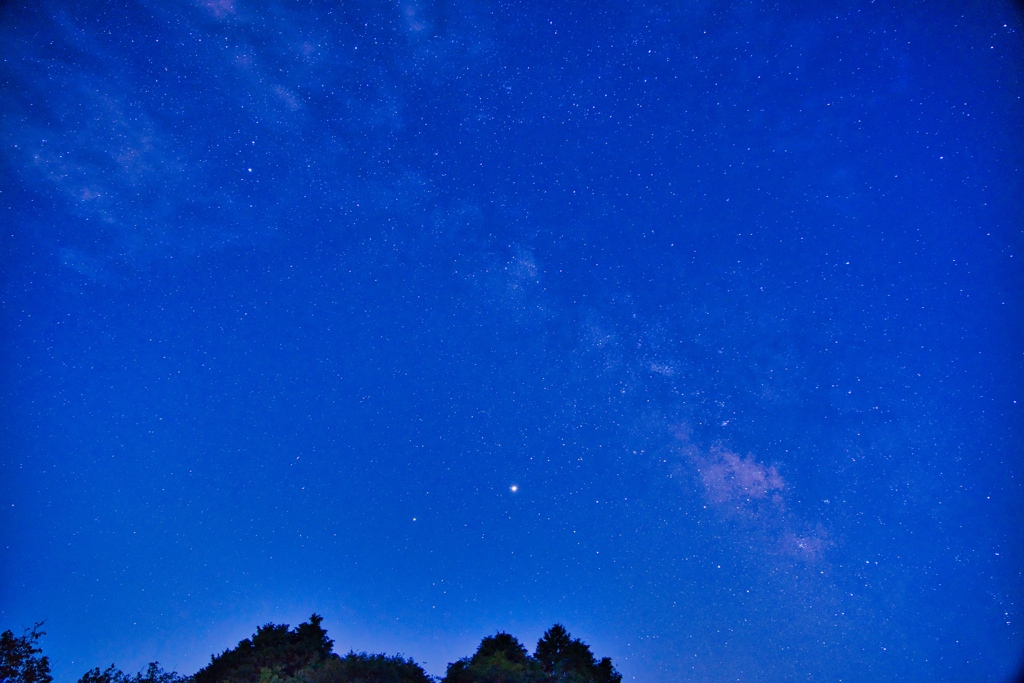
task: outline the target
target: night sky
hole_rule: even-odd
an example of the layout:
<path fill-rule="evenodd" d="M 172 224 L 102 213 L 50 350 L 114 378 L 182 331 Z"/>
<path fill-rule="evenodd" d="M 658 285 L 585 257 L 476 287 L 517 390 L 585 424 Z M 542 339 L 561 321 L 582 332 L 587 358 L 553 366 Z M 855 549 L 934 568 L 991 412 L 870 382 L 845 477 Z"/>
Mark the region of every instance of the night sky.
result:
<path fill-rule="evenodd" d="M 1024 44 L 1020 11 L 1012 3 L 677 0 L 604 2 L 143 0 L 7 3 L 0 12 L 0 296 L 0 630 L 47 620 L 42 644 L 60 683 L 112 662 L 132 672 L 150 661 L 190 674 L 266 622 L 297 624 L 317 611 L 339 650 L 404 653 L 436 675 L 500 628 L 532 645 L 556 621 L 614 662 L 626 681 L 1004 681 L 1024 651 L 1024 270 Z"/>

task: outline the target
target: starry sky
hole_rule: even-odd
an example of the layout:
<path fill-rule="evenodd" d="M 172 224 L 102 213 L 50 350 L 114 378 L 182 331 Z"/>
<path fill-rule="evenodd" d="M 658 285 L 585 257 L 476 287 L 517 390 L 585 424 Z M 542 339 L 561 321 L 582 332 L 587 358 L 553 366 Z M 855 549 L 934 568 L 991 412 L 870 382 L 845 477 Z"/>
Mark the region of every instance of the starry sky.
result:
<path fill-rule="evenodd" d="M 1005 681 L 1024 654 L 1023 506 L 1024 54 L 1020 8 L 1005 2 L 641 0 L 553 3 L 482 0 L 157 0 L 58 2 L 7 2 L 0 11 L 0 295 L 0 629 L 46 621 L 43 645 L 59 683 L 112 663 L 132 672 L 151 660 L 189 674 L 266 622 L 296 624 L 319 612 L 337 648 L 406 654 L 435 675 L 500 628 L 532 644 L 555 621 L 614 661 L 626 681 Z"/>

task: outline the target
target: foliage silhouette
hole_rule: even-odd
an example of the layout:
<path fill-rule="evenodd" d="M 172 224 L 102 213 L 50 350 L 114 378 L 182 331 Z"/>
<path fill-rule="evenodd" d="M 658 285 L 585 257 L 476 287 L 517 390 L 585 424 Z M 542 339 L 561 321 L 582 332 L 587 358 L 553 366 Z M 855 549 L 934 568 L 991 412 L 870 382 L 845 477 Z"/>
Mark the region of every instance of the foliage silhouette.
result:
<path fill-rule="evenodd" d="M 530 675 L 538 672 L 536 666 L 530 667 L 531 662 L 526 649 L 515 637 L 507 633 L 500 632 L 492 636 L 485 637 L 472 657 L 461 659 L 449 665 L 444 679 L 445 683 L 472 683 L 476 681 L 492 681 L 496 683 L 516 683 L 529 680 L 540 680 Z"/>
<path fill-rule="evenodd" d="M 589 647 L 579 639 L 573 639 L 562 625 L 556 623 L 538 641 L 535 656 L 552 681 L 564 681 L 574 683 L 620 683 L 621 677 L 612 665 L 610 658 L 606 657 L 597 662 Z"/>
<path fill-rule="evenodd" d="M 314 613 L 308 622 L 302 624 L 294 630 L 290 630 L 287 624 L 280 625 L 268 624 L 257 628 L 257 632 L 252 639 L 244 639 L 234 648 L 212 657 L 210 664 L 194 674 L 192 683 L 274 683 L 273 677 L 283 680 L 292 677 L 301 669 L 316 668 L 331 654 L 333 643 L 321 626 L 322 618 Z"/>
<path fill-rule="evenodd" d="M 496 657 L 500 652 L 509 663 L 524 665 L 528 662 L 528 653 L 525 647 L 513 636 L 504 632 L 499 632 L 495 635 L 484 638 L 473 657 L 473 662 L 477 662 Z"/>
<path fill-rule="evenodd" d="M 46 633 L 39 630 L 44 622 L 38 622 L 30 629 L 25 629 L 23 635 L 16 637 L 9 629 L 0 634 L 0 683 L 52 683 L 50 672 L 48 657 L 41 655 L 42 651 L 38 646 L 38 640 Z"/>
<path fill-rule="evenodd" d="M 333 655 L 319 668 L 300 671 L 295 680 L 304 683 L 432 683 L 432 680 L 421 667 L 410 659 L 405 659 L 400 656 L 387 656 L 383 654 L 350 653 L 343 657 Z"/>
<path fill-rule="evenodd" d="M 211 663 L 193 676 L 191 683 L 431 683 L 431 679 L 417 663 L 399 656 L 391 657 L 381 654 L 349 653 L 342 658 L 332 652 L 333 643 L 321 626 L 322 618 L 314 613 L 309 621 L 290 631 L 288 625 L 268 624 L 258 628 L 253 638 L 243 640 L 236 647 L 212 658 Z M 104 681 L 83 683 L 109 683 Z"/>
<path fill-rule="evenodd" d="M 450 664 L 441 683 L 621 683 L 621 676 L 614 668 L 609 657 L 596 662 L 589 647 L 578 639 L 573 639 L 561 625 L 556 624 L 544 634 L 538 643 L 535 655 L 531 657 L 515 637 L 504 632 L 484 638 L 474 655 Z"/>
<path fill-rule="evenodd" d="M 180 675 L 175 672 L 167 672 L 160 667 L 158 662 L 150 662 L 144 672 L 138 672 L 133 676 L 125 673 L 112 664 L 106 669 L 101 671 L 98 667 L 87 672 L 80 678 L 78 683 L 189 683 L 190 677 Z"/>
<path fill-rule="evenodd" d="M 587 644 L 572 637 L 562 625 L 554 624 L 540 639 L 532 657 L 518 639 L 504 631 L 483 638 L 475 653 L 450 664 L 443 679 L 432 678 L 414 661 L 403 657 L 351 652 L 342 657 L 332 652 L 333 642 L 321 626 L 322 618 L 314 613 L 310 619 L 293 630 L 287 625 L 267 624 L 258 628 L 254 636 L 211 658 L 210 664 L 189 677 L 166 671 L 155 662 L 132 676 L 111 665 L 103 670 L 95 668 L 86 672 L 77 683 L 621 683 L 622 678 L 607 657 L 597 661 Z M 52 683 L 48 660 L 37 645 L 42 633 L 39 623 L 18 638 L 9 630 L 0 635 L 0 683 Z"/>

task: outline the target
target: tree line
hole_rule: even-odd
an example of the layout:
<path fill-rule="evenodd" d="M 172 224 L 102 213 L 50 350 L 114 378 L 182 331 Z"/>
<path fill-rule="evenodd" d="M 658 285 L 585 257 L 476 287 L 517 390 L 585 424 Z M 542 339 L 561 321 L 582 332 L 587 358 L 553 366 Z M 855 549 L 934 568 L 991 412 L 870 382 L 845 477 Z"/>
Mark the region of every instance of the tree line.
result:
<path fill-rule="evenodd" d="M 142 671 L 132 674 L 126 673 L 114 666 L 90 669 L 77 683 L 621 683 L 621 677 L 608 657 L 597 659 L 584 642 L 571 636 L 563 626 L 555 623 L 539 640 L 533 654 L 513 635 L 503 632 L 483 638 L 475 653 L 449 664 L 444 677 L 430 677 L 416 661 L 399 656 L 350 652 L 345 655 L 336 654 L 319 615 L 313 614 L 309 620 L 292 629 L 286 624 L 260 626 L 252 637 L 242 640 L 237 646 L 212 657 L 210 663 L 190 676 L 166 671 L 155 661 Z M 52 683 L 48 659 L 39 646 L 39 639 L 45 634 L 40 623 L 17 637 L 10 629 L 0 634 L 0 683 Z"/>

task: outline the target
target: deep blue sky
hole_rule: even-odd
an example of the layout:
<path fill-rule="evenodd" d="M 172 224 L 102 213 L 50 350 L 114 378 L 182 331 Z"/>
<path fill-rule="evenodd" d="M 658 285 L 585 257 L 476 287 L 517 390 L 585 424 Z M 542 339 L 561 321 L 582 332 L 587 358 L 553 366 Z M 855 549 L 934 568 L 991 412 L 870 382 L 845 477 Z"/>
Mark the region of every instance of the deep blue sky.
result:
<path fill-rule="evenodd" d="M 47 620 L 44 646 L 61 683 L 112 661 L 131 671 L 154 659 L 187 674 L 267 621 L 296 624 L 317 610 L 339 649 L 403 652 L 436 674 L 499 628 L 532 644 L 556 620 L 613 660 L 628 681 L 1002 681 L 1019 664 L 1024 638 L 1022 266 L 1024 258 L 1024 44 L 1019 13 L 1006 2 L 894 3 L 696 1 L 565 3 L 194 0 L 174 2 L 7 3 L 0 12 L 2 325 L 0 512 L 0 629 Z"/>

